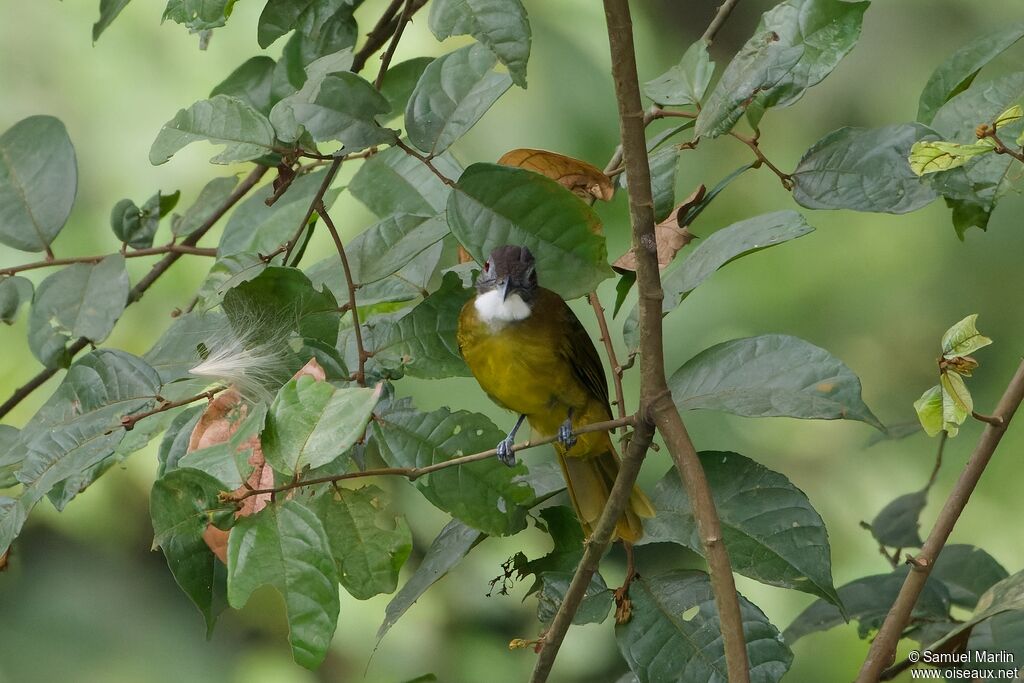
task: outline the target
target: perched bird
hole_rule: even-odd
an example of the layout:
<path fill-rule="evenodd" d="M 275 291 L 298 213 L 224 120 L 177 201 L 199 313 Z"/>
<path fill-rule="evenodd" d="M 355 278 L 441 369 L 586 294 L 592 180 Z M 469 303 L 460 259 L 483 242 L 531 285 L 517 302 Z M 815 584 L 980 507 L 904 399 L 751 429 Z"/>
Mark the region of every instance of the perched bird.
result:
<path fill-rule="evenodd" d="M 460 314 L 457 337 L 461 354 L 483 390 L 499 405 L 520 415 L 508 437 L 498 444 L 498 457 L 509 466 L 514 465 L 513 438 L 525 418 L 538 436 L 558 436 L 555 446 L 571 499 L 586 536 L 590 535 L 602 512 L 619 469 L 619 461 L 608 432 L 592 432 L 573 437 L 573 431 L 580 426 L 612 419 L 606 378 L 595 346 L 577 317 L 559 295 L 538 285 L 535 258 L 525 246 L 505 246 L 495 249 L 485 263 L 476 283 L 477 295 L 465 304 Z M 642 537 L 641 518 L 654 515 L 650 502 L 639 488 L 634 488 L 628 505 L 616 528 L 617 537 L 631 543 Z"/>

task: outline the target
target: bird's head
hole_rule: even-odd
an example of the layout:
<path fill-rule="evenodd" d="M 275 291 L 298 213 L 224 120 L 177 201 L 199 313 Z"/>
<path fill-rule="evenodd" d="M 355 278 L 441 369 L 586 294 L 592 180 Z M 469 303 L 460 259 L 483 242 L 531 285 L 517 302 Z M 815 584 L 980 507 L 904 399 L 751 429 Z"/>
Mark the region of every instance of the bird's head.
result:
<path fill-rule="evenodd" d="M 484 264 L 476 283 L 477 292 L 476 305 L 477 311 L 484 320 L 490 323 L 506 323 L 529 318 L 538 287 L 535 259 L 529 249 L 524 246 L 506 245 L 493 250 Z"/>

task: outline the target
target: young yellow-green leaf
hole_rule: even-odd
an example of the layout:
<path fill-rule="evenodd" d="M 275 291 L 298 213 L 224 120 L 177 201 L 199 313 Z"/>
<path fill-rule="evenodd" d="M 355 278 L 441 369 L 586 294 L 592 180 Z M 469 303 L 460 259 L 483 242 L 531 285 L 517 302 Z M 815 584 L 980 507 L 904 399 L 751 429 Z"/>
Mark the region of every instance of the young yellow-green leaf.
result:
<path fill-rule="evenodd" d="M 77 190 L 77 163 L 74 149 L 62 121 L 50 116 L 32 116 L 18 122 L 0 136 L 0 243 L 24 251 L 43 251 L 49 246 L 65 224 L 72 208 Z"/>
<path fill-rule="evenodd" d="M 165 163 L 178 151 L 192 142 L 203 140 L 227 146 L 223 151 L 211 159 L 212 163 L 224 164 L 255 159 L 267 154 L 275 145 L 274 129 L 264 115 L 247 102 L 227 95 L 217 95 L 209 99 L 196 102 L 187 109 L 179 110 L 175 117 L 162 127 L 150 150 L 149 159 L 154 166 Z"/>
<path fill-rule="evenodd" d="M 223 26 L 231 12 L 235 0 L 169 0 L 163 15 L 163 20 L 169 19 L 177 23 L 185 25 L 190 31 L 197 32 Z"/>
<path fill-rule="evenodd" d="M 368 486 L 358 489 L 326 489 L 311 502 L 310 506 L 320 519 L 327 533 L 342 586 L 355 598 L 365 600 L 379 594 L 390 594 L 396 589 L 400 570 L 412 550 L 412 536 L 404 518 L 397 518 L 386 510 L 384 492 L 375 486 Z"/>
<path fill-rule="evenodd" d="M 917 120 L 926 124 L 930 124 L 936 113 L 946 102 L 969 87 L 980 70 L 992 60 L 1024 36 L 1024 22 L 1017 22 L 1004 27 L 995 32 L 982 35 L 970 41 L 956 51 L 934 71 L 921 93 Z"/>
<path fill-rule="evenodd" d="M 208 182 L 203 188 L 193 204 L 181 215 L 174 214 L 171 224 L 172 232 L 176 237 L 186 237 L 203 225 L 225 201 L 237 185 L 238 177 L 233 175 L 228 177 L 215 178 Z"/>
<path fill-rule="evenodd" d="M 572 299 L 591 291 L 602 281 L 612 275 L 599 217 L 592 209 L 556 181 L 526 170 L 485 163 L 471 165 L 463 174 L 448 201 L 448 219 L 454 235 L 478 263 L 483 263 L 495 248 L 509 244 L 527 246 L 536 257 L 539 284 L 559 293 L 563 298 Z"/>
<path fill-rule="evenodd" d="M 276 63 L 269 56 L 261 55 L 249 59 L 237 68 L 224 80 L 212 89 L 209 95 L 211 98 L 221 94 L 234 97 L 247 103 L 265 115 L 269 114 L 273 100 L 272 95 L 272 81 Z"/>
<path fill-rule="evenodd" d="M 976 327 L 976 320 L 979 314 L 973 314 L 966 317 L 949 328 L 942 337 L 941 345 L 943 357 L 947 359 L 951 359 L 961 356 L 967 356 L 981 348 L 993 344 L 992 340 L 980 334 Z"/>
<path fill-rule="evenodd" d="M 531 44 L 531 31 L 525 8 L 520 0 L 437 0 L 431 4 L 428 22 L 430 28 L 439 41 L 454 36 L 468 34 L 489 48 L 507 68 L 516 85 L 526 88 L 526 74 Z"/>
<path fill-rule="evenodd" d="M 380 395 L 381 388 L 344 388 L 304 375 L 286 383 L 279 391 L 267 415 L 266 427 L 262 435 L 263 452 L 268 463 L 278 472 L 288 475 L 297 475 L 307 468 L 319 467 L 337 459 L 362 436 Z"/>
<path fill-rule="evenodd" d="M 407 103 L 405 119 L 409 139 L 415 146 L 432 156 L 443 152 L 473 126 L 513 83 L 509 75 L 492 71 L 497 59 L 487 48 L 479 44 L 473 44 L 443 56 L 430 63 L 423 72 Z"/>
<path fill-rule="evenodd" d="M 229 535 L 228 550 L 228 601 L 235 608 L 242 608 L 255 590 L 264 585 L 273 585 L 284 598 L 289 624 L 289 637 L 295 662 L 312 670 L 323 661 L 336 627 L 339 612 L 338 575 L 326 531 L 314 512 L 295 499 L 269 505 L 254 515 L 240 518 Z"/>
<path fill-rule="evenodd" d="M 707 46 L 702 40 L 698 40 L 687 49 L 679 63 L 660 76 L 644 84 L 643 91 L 646 96 L 658 104 L 675 106 L 698 105 L 702 103 L 704 95 L 714 72 L 714 65 L 709 56 Z"/>
<path fill-rule="evenodd" d="M 100 14 L 99 18 L 92 28 L 92 40 L 94 44 L 101 35 L 128 4 L 131 0 L 100 0 L 100 5 L 99 10 Z"/>
<path fill-rule="evenodd" d="M 726 683 L 728 676 L 720 624 L 709 577 L 704 572 L 676 570 L 660 575 L 640 578 L 631 585 L 632 617 L 626 624 L 616 626 L 616 639 L 621 653 L 640 683 Z M 752 682 L 773 683 L 780 680 L 792 663 L 792 654 L 778 632 L 759 608 L 740 596 L 739 603 Z"/>
<path fill-rule="evenodd" d="M 671 376 L 668 383 L 679 410 L 706 409 L 720 410 L 741 416 L 760 417 L 782 416 L 809 419 L 850 419 L 862 421 L 878 429 L 884 428 L 862 400 L 860 381 L 848 367 L 825 350 L 796 337 L 774 334 L 728 341 L 711 347 L 691 358 Z"/>
<path fill-rule="evenodd" d="M 995 151 L 994 142 L 988 137 L 976 143 L 966 144 L 944 141 L 923 141 L 915 142 L 911 149 L 908 159 L 912 171 L 919 176 L 932 173 L 948 170 L 962 166 L 975 157 Z"/>
<path fill-rule="evenodd" d="M 840 603 L 832 581 L 830 551 L 825 524 L 804 493 L 784 476 L 736 453 L 707 451 L 699 454 L 722 523 L 723 539 L 735 571 L 767 584 L 806 592 L 823 598 L 835 604 Z M 655 488 L 652 503 L 659 515 L 644 521 L 645 534 L 640 543 L 674 542 L 703 555 L 703 548 L 690 500 L 675 469 L 670 469 Z"/>
<path fill-rule="evenodd" d="M 129 291 L 129 280 L 123 255 L 113 254 L 94 264 L 80 263 L 71 265 L 49 276 L 38 285 L 29 319 L 28 340 L 33 353 L 46 367 L 66 367 L 71 360 L 65 349 L 67 342 L 79 337 L 84 337 L 95 343 L 102 342 L 109 334 L 125 308 Z"/>
<path fill-rule="evenodd" d="M 919 209 L 937 198 L 937 193 L 911 170 L 907 162 L 912 145 L 917 141 L 935 136 L 934 131 L 920 124 L 902 124 L 875 129 L 844 127 L 830 133 L 813 145 L 803 156 L 792 176 L 795 184 L 793 192 L 794 199 L 803 207 L 819 209 L 840 209 L 901 214 Z"/>
<path fill-rule="evenodd" d="M 154 545 L 161 548 L 176 582 L 205 617 L 208 633 L 212 633 L 217 617 L 226 606 L 226 569 L 211 551 L 203 538 L 213 513 L 227 509 L 224 503 L 219 502 L 218 495 L 227 488 L 223 483 L 205 473 L 194 469 L 175 469 L 153 483 L 150 499 L 150 511 L 154 532 Z"/>
<path fill-rule="evenodd" d="M 973 401 L 961 375 L 952 371 L 942 372 L 940 379 L 940 385 L 942 389 L 942 411 L 943 427 L 951 438 L 958 434 L 958 427 L 970 416 L 973 409 Z"/>
<path fill-rule="evenodd" d="M 397 138 L 396 131 L 379 126 L 374 117 L 388 112 L 391 108 L 386 99 L 365 80 L 356 74 L 340 71 L 326 75 L 307 99 L 300 98 L 290 99 L 290 108 L 295 122 L 303 127 L 317 142 L 330 141 L 341 142 L 346 153 L 356 152 L 376 145 L 393 143 Z"/>
<path fill-rule="evenodd" d="M 943 402 L 942 391 L 940 385 L 935 385 L 924 392 L 921 397 L 914 402 L 914 407 L 923 428 L 929 436 L 936 436 L 943 428 Z"/>
<path fill-rule="evenodd" d="M 32 282 L 26 278 L 19 276 L 10 276 L 0 279 L 0 321 L 9 325 L 13 323 L 21 306 L 32 301 L 34 289 Z"/>
<path fill-rule="evenodd" d="M 1019 104 L 1011 107 L 999 115 L 994 122 L 994 124 L 997 130 L 1002 128 L 1023 118 L 1024 118 L 1024 109 Z"/>

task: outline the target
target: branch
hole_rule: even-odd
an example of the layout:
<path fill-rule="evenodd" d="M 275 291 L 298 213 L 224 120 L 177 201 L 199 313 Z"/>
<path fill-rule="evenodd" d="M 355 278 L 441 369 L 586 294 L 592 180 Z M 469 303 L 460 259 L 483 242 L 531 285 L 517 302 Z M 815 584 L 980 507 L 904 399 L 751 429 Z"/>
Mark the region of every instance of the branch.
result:
<path fill-rule="evenodd" d="M 497 454 L 497 449 L 493 448 L 479 453 L 462 456 L 423 467 L 399 468 L 378 468 L 291 482 L 278 487 L 265 489 L 253 489 L 228 495 L 227 500 L 239 502 L 249 497 L 262 494 L 275 494 L 302 487 L 351 479 L 375 476 L 402 476 L 412 481 L 429 473 L 452 467 L 492 458 Z M 574 436 L 595 432 L 612 430 L 624 426 L 636 424 L 635 416 L 629 416 L 624 418 L 580 426 L 572 432 Z M 512 445 L 512 451 L 517 452 L 552 443 L 558 439 L 556 435 L 535 440 L 529 440 Z"/>
<path fill-rule="evenodd" d="M 268 260 L 280 253 L 284 253 L 284 260 L 286 264 L 291 255 L 294 248 L 307 229 L 311 229 L 308 224 L 317 207 L 323 205 L 323 198 L 337 174 L 345 158 L 344 156 L 338 156 L 333 161 L 316 193 L 293 236 L 283 245 L 263 258 Z M 292 262 L 292 266 L 298 265 Z"/>
<path fill-rule="evenodd" d="M 219 386 L 212 389 L 190 397 L 176 401 L 168 401 L 161 398 L 158 406 L 153 409 L 139 413 L 126 415 L 122 417 L 120 422 L 122 427 L 127 431 L 132 430 L 136 423 L 144 419 L 166 411 L 202 400 L 212 400 L 216 394 L 227 389 L 225 386 Z"/>
<path fill-rule="evenodd" d="M 701 39 L 710 47 L 722 26 L 728 18 L 730 14 L 739 0 L 725 0 L 719 8 L 709 24 Z"/>
<path fill-rule="evenodd" d="M 223 204 L 198 228 L 183 241 L 181 246 L 192 247 L 207 233 L 220 218 L 256 185 L 267 171 L 268 167 L 258 165 L 225 200 Z M 182 252 L 170 252 L 154 265 L 146 276 L 141 279 L 129 293 L 127 301 L 127 306 L 138 301 L 154 282 L 182 256 Z M 59 368 L 46 368 L 14 392 L 11 397 L 0 406 L 0 419 L 8 413 L 24 399 L 56 373 Z M 80 337 L 67 348 L 68 356 L 73 357 L 91 343 L 86 337 Z"/>
<path fill-rule="evenodd" d="M 620 418 L 624 418 L 626 414 L 624 395 L 622 380 L 624 369 L 618 361 L 605 315 L 605 311 L 601 303 L 596 290 L 589 292 L 587 298 L 595 312 L 601 335 L 600 339 L 603 343 L 611 369 L 616 400 L 617 412 Z"/>
<path fill-rule="evenodd" d="M 711 572 L 711 580 L 720 617 L 730 683 L 748 683 L 749 677 L 738 599 L 711 494 L 692 443 L 671 400 L 665 377 L 661 309 L 663 296 L 655 246 L 655 224 L 648 157 L 646 151 L 645 128 L 651 114 L 644 114 L 640 96 L 628 0 L 604 0 L 614 82 L 619 111 L 624 166 L 627 173 L 633 248 L 636 258 L 641 356 L 641 396 L 637 424 L 608 501 L 562 604 L 540 644 L 542 648 L 530 683 L 546 682 L 558 651 L 600 559 L 611 540 L 615 524 L 622 513 L 652 439 L 655 421 L 664 434 L 691 499 Z"/>
<path fill-rule="evenodd" d="M 876 683 L 884 669 L 892 663 L 899 640 L 910 619 L 914 607 L 933 567 L 1008 426 L 1011 419 L 1024 398 L 1024 361 L 1022 361 L 999 402 L 995 412 L 1002 420 L 999 424 L 988 424 L 979 439 L 972 454 L 944 505 L 919 554 L 910 562 L 911 568 L 896 599 L 874 641 L 857 678 L 857 683 Z"/>
<path fill-rule="evenodd" d="M 760 149 L 758 143 L 758 135 L 755 131 L 755 136 L 749 137 L 730 130 L 729 135 L 742 142 L 751 149 L 757 158 L 757 162 L 756 166 L 765 165 L 776 174 L 785 189 L 790 191 L 794 188 L 794 183 L 791 175 L 782 171 L 771 162 L 763 153 Z"/>
<path fill-rule="evenodd" d="M 353 60 L 352 71 L 357 73 L 364 68 L 369 57 L 378 50 L 385 45 L 398 28 L 398 21 L 396 17 L 405 0 L 392 0 L 379 19 L 377 23 L 368 35 L 367 40 L 363 47 L 355 53 Z M 410 16 L 425 5 L 428 0 L 412 0 L 411 5 Z"/>
<path fill-rule="evenodd" d="M 362 337 L 355 293 L 356 289 L 352 276 L 349 262 L 344 247 L 337 230 L 321 200 L 317 207 L 317 211 L 323 219 L 333 239 L 340 258 L 344 273 L 348 292 L 348 308 L 351 313 L 358 358 L 358 369 L 353 379 L 361 386 L 366 386 L 365 375 L 365 361 L 372 355 L 365 350 Z"/>
<path fill-rule="evenodd" d="M 116 252 L 127 258 L 141 257 L 173 253 L 215 257 L 218 250 L 211 248 L 201 248 L 183 244 L 176 244 L 170 243 L 162 246 L 145 248 L 126 252 Z M 0 277 L 13 275 L 20 272 L 47 267 L 67 265 L 79 263 L 98 263 L 111 254 L 90 256 L 48 259 L 6 268 L 0 270 Z"/>
<path fill-rule="evenodd" d="M 411 16 L 415 9 L 413 9 L 414 0 L 404 0 L 404 7 L 394 30 L 394 34 L 382 59 L 381 65 L 377 76 L 374 83 L 374 87 L 379 91 L 381 88 L 384 79 L 405 27 L 407 23 L 411 20 Z"/>
<path fill-rule="evenodd" d="M 394 145 L 400 148 L 407 154 L 417 159 L 436 175 L 442 182 L 451 187 L 455 185 L 454 181 L 443 174 L 431 163 L 431 158 L 420 153 L 415 149 L 405 143 L 399 138 Z"/>

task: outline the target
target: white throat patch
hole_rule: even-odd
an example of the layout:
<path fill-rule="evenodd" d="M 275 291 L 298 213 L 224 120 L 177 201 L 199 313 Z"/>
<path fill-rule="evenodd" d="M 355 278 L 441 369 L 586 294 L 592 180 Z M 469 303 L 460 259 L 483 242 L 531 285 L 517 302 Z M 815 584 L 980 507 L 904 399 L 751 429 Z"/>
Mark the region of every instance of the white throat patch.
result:
<path fill-rule="evenodd" d="M 503 301 L 501 291 L 493 290 L 476 297 L 474 305 L 481 319 L 492 326 L 500 326 L 510 322 L 523 320 L 529 317 L 531 313 L 531 308 L 518 294 L 512 293 Z"/>

